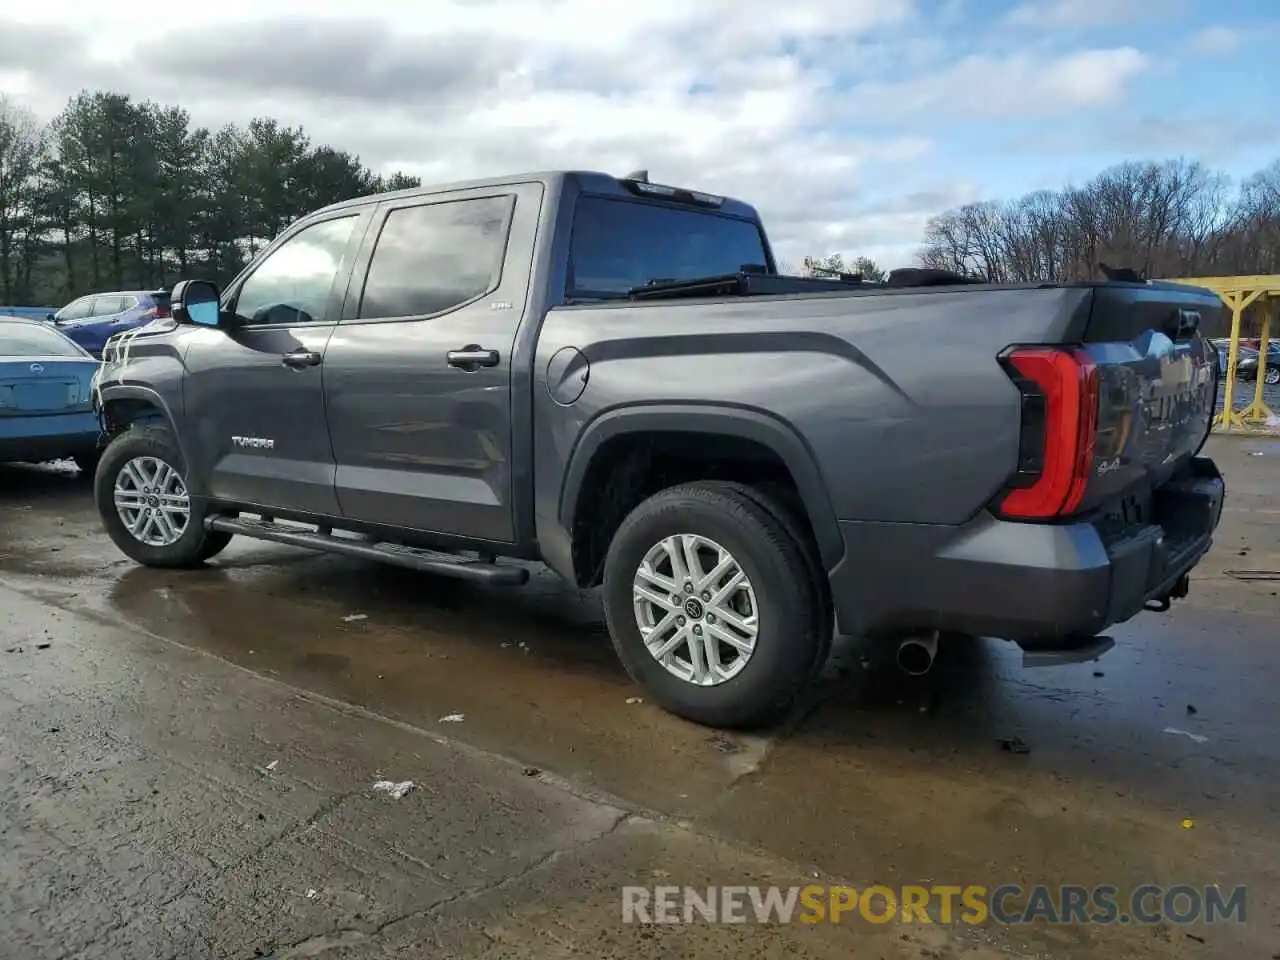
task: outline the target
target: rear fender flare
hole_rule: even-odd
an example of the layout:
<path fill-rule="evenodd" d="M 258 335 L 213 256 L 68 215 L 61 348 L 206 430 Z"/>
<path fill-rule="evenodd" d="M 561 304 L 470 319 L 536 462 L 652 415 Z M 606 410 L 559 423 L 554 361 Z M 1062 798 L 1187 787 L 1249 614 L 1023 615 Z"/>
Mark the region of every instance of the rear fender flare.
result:
<path fill-rule="evenodd" d="M 564 530 L 572 530 L 583 483 L 595 455 L 606 442 L 622 435 L 652 432 L 690 432 L 731 436 L 756 442 L 773 452 L 788 469 L 795 482 L 818 547 L 824 569 L 831 570 L 843 557 L 844 545 L 837 520 L 815 459 L 807 445 L 795 430 L 778 418 L 754 409 L 693 404 L 663 404 L 616 408 L 599 415 L 584 428 L 569 458 L 559 506 L 559 521 Z"/>

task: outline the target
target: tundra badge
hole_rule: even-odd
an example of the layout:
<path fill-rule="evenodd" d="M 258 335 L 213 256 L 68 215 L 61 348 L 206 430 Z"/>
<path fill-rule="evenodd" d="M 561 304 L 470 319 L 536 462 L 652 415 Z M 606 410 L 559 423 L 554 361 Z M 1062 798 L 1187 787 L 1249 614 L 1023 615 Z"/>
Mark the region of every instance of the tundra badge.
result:
<path fill-rule="evenodd" d="M 269 438 L 233 436 L 232 439 L 234 444 L 238 447 L 245 448 L 264 449 L 268 450 L 274 448 L 274 440 Z"/>

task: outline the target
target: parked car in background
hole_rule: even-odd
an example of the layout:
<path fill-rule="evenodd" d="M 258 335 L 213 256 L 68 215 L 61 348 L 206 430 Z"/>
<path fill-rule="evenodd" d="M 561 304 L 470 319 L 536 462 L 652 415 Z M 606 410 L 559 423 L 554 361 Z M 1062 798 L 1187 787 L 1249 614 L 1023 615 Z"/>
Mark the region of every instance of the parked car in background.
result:
<path fill-rule="evenodd" d="M 1236 361 L 1237 375 L 1238 377 L 1241 363 L 1250 358 L 1256 359 L 1257 351 L 1242 344 L 1238 348 Z M 1224 346 L 1219 349 L 1219 370 L 1220 374 L 1225 376 L 1229 360 L 1229 346 Z"/>
<path fill-rule="evenodd" d="M 92 403 L 93 379 L 100 365 L 89 353 L 58 330 L 41 321 L 0 316 L 0 461 L 36 462 L 67 458 L 73 459 L 81 470 L 92 475 L 97 466 L 100 425 Z"/>
<path fill-rule="evenodd" d="M 85 295 L 47 317 L 55 326 L 96 358 L 100 358 L 105 343 L 111 336 L 143 326 L 157 319 L 167 318 L 170 314 L 169 292 L 162 290 L 146 291 L 123 291 Z"/>
<path fill-rule="evenodd" d="M 1268 345 L 1264 383 L 1273 385 L 1280 383 L 1280 342 L 1272 341 Z M 1237 376 L 1243 380 L 1254 381 L 1258 378 L 1260 353 L 1252 349 L 1247 356 L 1242 355 L 1237 362 Z"/>

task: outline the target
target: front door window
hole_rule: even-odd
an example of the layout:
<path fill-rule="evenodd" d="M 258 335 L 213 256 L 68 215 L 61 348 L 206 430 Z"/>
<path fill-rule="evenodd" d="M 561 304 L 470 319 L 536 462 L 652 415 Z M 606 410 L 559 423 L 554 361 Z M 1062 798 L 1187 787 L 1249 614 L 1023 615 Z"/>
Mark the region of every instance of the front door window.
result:
<path fill-rule="evenodd" d="M 353 215 L 320 222 L 307 227 L 286 241 L 267 256 L 242 285 L 236 298 L 234 311 L 243 325 L 294 324 L 336 322 L 337 316 L 330 316 L 330 299 L 332 288 L 358 217 Z"/>

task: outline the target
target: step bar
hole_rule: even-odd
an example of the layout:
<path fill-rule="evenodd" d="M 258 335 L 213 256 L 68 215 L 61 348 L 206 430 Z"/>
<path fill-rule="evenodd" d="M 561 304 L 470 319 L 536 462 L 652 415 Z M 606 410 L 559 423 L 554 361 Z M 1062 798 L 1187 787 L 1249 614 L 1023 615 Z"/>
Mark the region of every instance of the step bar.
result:
<path fill-rule="evenodd" d="M 529 570 L 521 566 L 500 564 L 482 559 L 470 559 L 444 553 L 394 544 L 362 542 L 319 530 L 287 529 L 275 523 L 228 516 L 212 516 L 205 519 L 205 526 L 209 530 L 399 566 L 404 568 L 496 586 L 519 586 L 529 581 Z"/>

